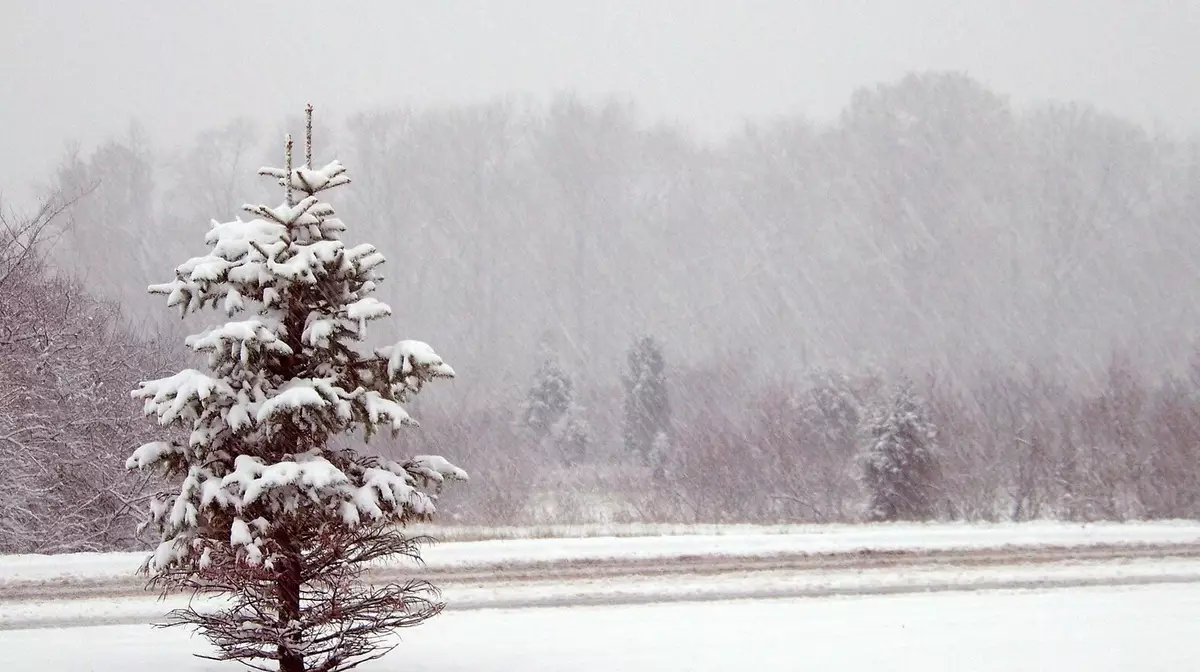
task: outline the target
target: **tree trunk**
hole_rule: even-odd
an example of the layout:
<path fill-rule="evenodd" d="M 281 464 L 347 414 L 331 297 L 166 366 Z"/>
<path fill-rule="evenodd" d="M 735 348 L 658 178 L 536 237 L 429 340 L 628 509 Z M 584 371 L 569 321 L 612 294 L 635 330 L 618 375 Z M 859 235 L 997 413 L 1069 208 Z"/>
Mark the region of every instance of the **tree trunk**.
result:
<path fill-rule="evenodd" d="M 296 650 L 300 639 L 299 632 L 291 631 L 292 627 L 300 622 L 301 608 L 300 598 L 301 578 L 301 557 L 299 552 L 288 533 L 284 532 L 278 538 L 284 558 L 278 578 L 277 588 L 278 592 L 279 614 L 280 625 L 289 631 L 278 645 L 279 665 L 279 672 L 305 672 L 304 655 Z"/>

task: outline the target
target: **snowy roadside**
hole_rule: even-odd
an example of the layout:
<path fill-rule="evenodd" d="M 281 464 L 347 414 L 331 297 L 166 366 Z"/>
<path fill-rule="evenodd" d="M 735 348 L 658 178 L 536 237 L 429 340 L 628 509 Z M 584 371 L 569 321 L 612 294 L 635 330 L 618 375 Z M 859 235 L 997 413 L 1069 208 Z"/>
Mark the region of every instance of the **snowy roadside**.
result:
<path fill-rule="evenodd" d="M 1078 524 L 1042 521 L 1026 523 L 992 524 L 908 524 L 797 526 L 774 528 L 735 525 L 707 534 L 664 534 L 657 536 L 597 536 L 574 538 L 523 538 L 444 542 L 428 546 L 424 552 L 426 570 L 442 570 L 509 565 L 515 563 L 587 562 L 615 559 L 668 559 L 690 557 L 759 557 L 764 555 L 1004 549 L 1019 547 L 1166 546 L 1200 543 L 1200 523 L 1190 521 Z M 113 583 L 142 584 L 134 574 L 146 553 L 83 553 L 59 555 L 0 555 L 0 589 L 12 585 Z"/>
<path fill-rule="evenodd" d="M 1031 534 L 1055 533 L 1067 529 L 1087 528 L 1095 535 L 1120 535 L 1130 527 L 1151 528 L 1161 531 L 1189 528 L 1200 534 L 1200 523 L 1194 520 L 1180 519 L 1122 523 L 1106 522 L 1081 524 L 1047 520 L 1019 522 L 883 523 L 789 524 L 711 523 L 615 523 L 539 524 L 515 526 L 470 526 L 434 523 L 414 524 L 407 529 L 412 533 L 430 535 L 444 542 L 487 541 L 523 539 L 552 539 L 606 537 L 714 536 L 745 536 L 866 533 L 878 535 L 910 535 L 967 528 L 996 535 L 997 531 L 1019 529 Z"/>
<path fill-rule="evenodd" d="M 1091 586 L 1118 586 L 1179 583 L 1200 583 L 1200 560 L 1133 560 L 1121 561 L 1081 562 L 993 567 L 924 567 L 897 569 L 843 570 L 730 572 L 712 575 L 629 576 L 563 581 L 511 581 L 443 584 L 443 597 L 452 611 L 749 599 L 841 596 L 1009 589 L 1038 589 Z M 144 624 L 160 621 L 168 610 L 187 605 L 187 597 L 173 596 L 162 599 L 147 595 L 115 599 L 51 600 L 0 602 L 0 630 L 127 624 Z M 211 598 L 197 600 L 198 606 L 217 604 Z"/>
<path fill-rule="evenodd" d="M 890 525 L 813 527 L 787 534 L 744 531 L 710 535 L 552 539 L 519 539 L 445 543 L 428 547 L 426 567 L 383 565 L 372 572 L 373 580 L 386 581 L 421 574 L 440 586 L 451 610 L 782 597 L 809 597 L 931 591 L 1200 582 L 1200 523 L 1163 523 L 1075 525 L 1055 523 L 992 525 Z M 161 618 L 168 610 L 186 604 L 186 597 L 174 595 L 162 600 L 144 590 L 144 579 L 133 572 L 144 557 L 143 553 L 0 556 L 0 629 L 108 624 L 144 624 Z"/>

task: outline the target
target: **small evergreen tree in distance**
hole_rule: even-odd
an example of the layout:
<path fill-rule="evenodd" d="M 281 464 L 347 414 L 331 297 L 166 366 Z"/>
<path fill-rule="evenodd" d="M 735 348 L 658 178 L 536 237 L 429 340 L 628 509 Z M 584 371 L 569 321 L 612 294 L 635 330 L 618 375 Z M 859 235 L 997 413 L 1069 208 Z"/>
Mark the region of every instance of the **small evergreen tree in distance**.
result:
<path fill-rule="evenodd" d="M 936 428 L 928 419 L 921 401 L 913 392 L 911 382 L 905 381 L 885 404 L 872 410 L 866 419 L 864 445 L 859 457 L 861 482 L 867 494 L 866 518 L 871 521 L 926 520 L 935 517 L 940 470 L 936 454 Z"/>
<path fill-rule="evenodd" d="M 592 445 L 591 427 L 584 416 L 584 408 L 573 403 L 567 413 L 554 430 L 552 434 L 559 447 L 559 451 L 566 465 L 575 466 L 586 460 L 591 449 Z"/>
<path fill-rule="evenodd" d="M 380 459 L 331 442 L 331 438 L 361 430 L 367 440 L 379 429 L 393 431 L 414 423 L 402 405 L 433 379 L 453 377 L 454 371 L 425 343 L 407 340 L 364 353 L 362 345 L 368 322 L 391 314 L 390 307 L 372 297 L 384 257 L 369 243 L 349 247 L 340 240 L 346 228 L 319 194 L 350 182 L 339 161 L 313 169 L 310 105 L 305 166 L 292 170 L 290 135 L 283 169 L 262 168 L 260 174 L 277 179 L 285 192 L 281 206 L 243 205 L 254 218 L 213 224 L 205 239 L 211 250 L 176 267 L 174 280 L 149 288 L 186 316 L 210 308 L 222 310 L 230 319 L 186 339 L 191 350 L 207 355 L 207 370 L 186 369 L 163 379 L 144 382 L 132 394 L 162 426 L 180 428 L 182 439 L 142 444 L 127 461 L 127 468 L 159 470 L 173 487 L 153 499 L 148 524 L 158 532 L 161 542 L 143 567 L 157 587 L 223 595 L 228 600 L 217 610 L 173 610 L 166 625 L 194 625 L 216 646 L 216 659 L 236 660 L 256 669 L 289 672 L 338 672 L 385 654 L 394 629 L 418 624 L 441 610 L 435 587 L 421 581 L 369 586 L 362 578 L 368 563 L 397 556 L 418 557 L 421 539 L 405 536 L 402 525 L 435 514 L 435 489 L 448 480 L 466 480 L 467 474 L 439 456 L 416 456 L 402 462 Z"/>
<path fill-rule="evenodd" d="M 626 450 L 657 470 L 661 468 L 669 442 L 671 411 L 665 375 L 665 361 L 660 344 L 652 337 L 645 336 L 636 340 L 627 353 L 627 370 L 623 377 L 625 391 L 623 436 Z"/>
<path fill-rule="evenodd" d="M 538 368 L 528 394 L 524 409 L 524 422 L 540 439 L 550 433 L 554 427 L 570 410 L 574 402 L 573 381 L 555 357 L 548 356 Z"/>
<path fill-rule="evenodd" d="M 553 354 L 544 351 L 544 358 L 536 373 L 522 409 L 524 426 L 532 433 L 534 440 L 548 452 L 555 454 L 567 465 L 577 465 L 585 459 L 592 443 L 590 427 L 584 415 L 584 409 L 575 402 L 574 384 L 571 377 Z"/>

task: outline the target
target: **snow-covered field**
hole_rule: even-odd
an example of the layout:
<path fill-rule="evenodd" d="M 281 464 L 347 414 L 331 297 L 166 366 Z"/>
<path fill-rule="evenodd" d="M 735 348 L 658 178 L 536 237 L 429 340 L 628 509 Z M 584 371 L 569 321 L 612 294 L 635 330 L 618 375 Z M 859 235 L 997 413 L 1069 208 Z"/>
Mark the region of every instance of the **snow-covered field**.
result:
<path fill-rule="evenodd" d="M 809 526 L 788 529 L 724 528 L 707 533 L 640 537 L 520 538 L 438 544 L 427 549 L 428 572 L 443 589 L 449 610 L 432 622 L 406 634 L 402 652 L 362 670 L 754 670 L 871 669 L 889 660 L 891 669 L 946 670 L 1051 669 L 1055 670 L 1184 669 L 1200 651 L 1200 522 L 1066 524 Z M 205 644 L 181 631 L 149 629 L 148 624 L 187 598 L 175 595 L 161 601 L 143 591 L 141 578 L 131 576 L 143 554 L 83 554 L 64 556 L 0 556 L 0 670 L 172 670 L 200 672 L 240 669 L 191 659 Z"/>
<path fill-rule="evenodd" d="M 713 602 L 655 605 L 449 612 L 404 635 L 402 646 L 384 659 L 362 666 L 363 672 L 611 672 L 617 670 L 637 672 L 753 670 L 757 672 L 913 670 L 923 672 L 1004 672 L 1034 670 L 1103 672 L 1195 669 L 1200 656 L 1200 586 L 1097 588 L 1048 591 L 997 591 L 915 595 Z M 232 672 L 242 667 L 191 658 L 191 653 L 204 650 L 202 641 L 179 630 L 153 630 L 147 626 L 111 626 L 60 630 L 37 629 L 0 632 L 0 669 L 16 672 Z"/>

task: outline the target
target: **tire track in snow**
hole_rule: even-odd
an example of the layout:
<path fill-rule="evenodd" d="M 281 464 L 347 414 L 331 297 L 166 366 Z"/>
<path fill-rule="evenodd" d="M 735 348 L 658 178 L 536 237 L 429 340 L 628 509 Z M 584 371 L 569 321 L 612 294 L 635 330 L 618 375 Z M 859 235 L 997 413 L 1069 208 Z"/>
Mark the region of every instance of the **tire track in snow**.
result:
<path fill-rule="evenodd" d="M 1200 559 L 1200 544 L 1132 545 L 1131 544 L 1081 546 L 1038 546 L 959 550 L 907 550 L 889 551 L 867 550 L 848 552 L 765 554 L 749 556 L 680 556 L 667 558 L 627 559 L 612 558 L 548 562 L 483 565 L 468 568 L 409 572 L 376 571 L 373 576 L 386 580 L 412 577 L 447 583 L 535 581 L 563 582 L 577 580 L 634 576 L 712 575 L 739 572 L 786 571 L 870 570 L 940 567 L 986 567 L 1090 561 L 1177 560 Z"/>
<path fill-rule="evenodd" d="M 1157 560 L 1195 560 L 1200 571 L 1200 543 L 1196 544 L 1120 544 L 1077 546 L 1009 546 L 1000 548 L 956 550 L 916 550 L 765 554 L 761 555 L 685 555 L 673 557 L 635 558 L 624 557 L 485 564 L 440 569 L 418 568 L 384 568 L 371 571 L 368 578 L 378 583 L 419 578 L 443 587 L 458 586 L 481 587 L 510 584 L 556 584 L 615 578 L 715 577 L 729 574 L 826 572 L 835 571 L 924 570 L 942 568 L 971 569 L 1087 562 L 1123 562 Z M 0 603 L 102 599 L 141 598 L 158 594 L 147 589 L 145 578 L 134 575 L 97 580 L 23 581 L 0 582 Z"/>
<path fill-rule="evenodd" d="M 1193 571 L 1180 573 L 1156 573 L 1148 575 L 1102 576 L 1020 577 L 985 579 L 970 576 L 971 570 L 958 577 L 894 584 L 868 582 L 860 585 L 820 585 L 753 588 L 740 587 L 692 592 L 622 592 L 544 596 L 521 596 L 519 586 L 516 597 L 451 598 L 446 610 L 457 612 L 464 611 L 617 606 L 743 600 L 788 599 L 888 596 L 912 594 L 981 592 L 1003 590 L 1034 590 L 1135 587 L 1168 584 L 1200 584 L 1200 562 Z M 121 625 L 148 625 L 161 621 L 169 607 L 152 602 L 133 612 L 114 615 L 65 614 L 19 618 L 0 618 L 0 630 L 95 627 Z M 86 599 L 73 604 L 87 604 Z"/>
<path fill-rule="evenodd" d="M 686 594 L 639 594 L 585 595 L 529 599 L 525 598 L 500 599 L 479 601 L 461 600 L 447 604 L 446 611 L 474 611 L 490 609 L 517 609 L 604 606 L 746 600 L 881 596 L 929 593 L 991 591 L 1000 590 L 1039 590 L 1102 587 L 1131 587 L 1168 584 L 1200 584 L 1200 565 L 1195 573 L 1116 577 L 1075 577 L 1040 579 L 1000 579 L 976 581 L 954 581 L 891 585 L 823 586 L 753 590 L 739 589 Z"/>

